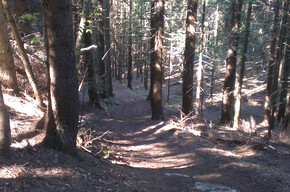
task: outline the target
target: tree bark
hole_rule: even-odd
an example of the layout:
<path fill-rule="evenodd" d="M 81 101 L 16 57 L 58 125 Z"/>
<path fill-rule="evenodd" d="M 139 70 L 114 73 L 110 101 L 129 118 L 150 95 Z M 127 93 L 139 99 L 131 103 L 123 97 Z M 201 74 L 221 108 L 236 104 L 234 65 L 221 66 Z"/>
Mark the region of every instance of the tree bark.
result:
<path fill-rule="evenodd" d="M 47 127 L 46 136 L 44 140 L 45 146 L 73 154 L 76 152 L 76 138 L 78 130 L 78 85 L 77 72 L 75 63 L 74 40 L 72 20 L 72 5 L 70 0 L 64 0 L 60 1 L 56 0 L 43 0 L 45 33 L 47 38 L 47 59 L 49 79 L 49 102 L 47 116 L 47 120 L 43 126 Z"/>
<path fill-rule="evenodd" d="M 82 10 L 81 14 L 80 18 L 81 17 L 78 30 L 77 33 L 76 41 L 75 45 L 75 49 L 76 65 L 79 66 L 80 60 L 80 52 L 84 38 L 84 34 L 86 33 L 86 24 L 87 18 L 89 14 L 90 0 L 83 0 Z"/>
<path fill-rule="evenodd" d="M 7 28 L 7 24 L 5 20 L 2 3 L 0 0 L 0 27 L 1 25 L 0 32 L 0 46 L 2 50 L 0 52 L 0 81 L 1 79 L 3 85 L 13 90 L 14 93 L 19 96 L 19 89 L 16 76 L 15 66 L 13 56 L 13 54 L 9 40 L 9 37 Z"/>
<path fill-rule="evenodd" d="M 286 107 L 287 103 L 287 92 L 290 69 L 290 63 L 287 63 L 286 60 L 286 55 L 284 61 L 284 62 L 282 70 L 282 75 L 281 82 L 282 80 L 281 87 L 281 91 L 279 101 L 279 109 L 277 119 L 278 122 L 282 122 L 285 116 Z M 282 44 L 284 45 L 280 48 L 282 52 L 283 51 L 285 46 L 284 43 L 286 43 L 286 46 L 289 46 L 289 40 L 290 32 L 289 34 L 290 28 L 290 18 L 288 14 L 285 10 L 288 10 L 289 5 L 289 1 L 287 0 L 286 0 L 284 5 L 284 9 L 282 19 L 282 23 L 281 29 L 283 34 L 279 37 L 283 36 L 283 39 L 284 37 Z M 285 54 L 287 54 L 287 47 L 286 50 Z"/>
<path fill-rule="evenodd" d="M 103 57 L 105 53 L 104 32 L 104 25 L 103 6 L 103 0 L 97 0 L 98 4 L 98 14 L 101 14 L 101 16 L 98 16 L 98 20 L 97 37 L 97 47 L 98 45 L 97 54 L 97 61 L 99 69 L 98 72 L 99 72 L 100 82 L 100 94 L 101 98 L 106 98 L 107 96 L 105 82 L 105 78 L 106 74 L 105 69 L 105 64 L 103 58 Z"/>
<path fill-rule="evenodd" d="M 4 156 L 5 157 L 9 155 L 10 149 L 11 139 L 10 122 L 9 115 L 5 105 L 4 102 L 2 91 L 2 86 L 0 81 L 0 156 Z"/>
<path fill-rule="evenodd" d="M 185 50 L 184 54 L 185 56 L 184 58 L 182 79 L 183 79 L 182 91 L 183 95 L 182 100 L 182 112 L 187 115 L 187 114 L 191 113 L 192 109 L 193 86 L 193 70 L 194 66 L 195 46 L 195 37 L 196 28 L 197 14 L 198 0 L 188 0 L 187 8 L 186 31 L 186 37 Z"/>
<path fill-rule="evenodd" d="M 246 19 L 245 30 L 244 41 L 243 46 L 242 57 L 240 61 L 240 73 L 238 79 L 238 88 L 235 103 L 235 111 L 233 128 L 238 129 L 239 127 L 239 120 L 241 108 L 241 100 L 242 96 L 241 96 L 243 81 L 245 68 L 246 56 L 247 52 L 249 35 L 250 31 L 250 20 L 252 9 L 252 2 L 249 2 L 248 5 L 247 15 Z"/>
<path fill-rule="evenodd" d="M 203 9 L 202 14 L 201 31 L 200 47 L 199 54 L 199 61 L 197 73 L 197 83 L 196 94 L 195 111 L 195 116 L 200 119 L 200 115 L 202 111 L 202 102 L 201 98 L 203 83 L 202 81 L 203 77 L 203 52 L 204 34 L 204 28 L 205 16 L 206 0 L 203 0 Z"/>
<path fill-rule="evenodd" d="M 270 57 L 268 67 L 267 87 L 266 89 L 265 108 L 264 123 L 269 125 L 270 123 L 271 104 L 272 87 L 272 83 L 274 76 L 274 72 L 275 64 L 274 66 L 275 60 L 275 56 L 276 44 L 278 32 L 277 28 L 279 16 L 279 10 L 278 6 L 275 6 L 275 12 L 273 24 L 272 37 L 270 51 Z M 276 0 L 276 5 L 280 4 L 280 0 Z"/>
<path fill-rule="evenodd" d="M 285 68 L 284 73 L 288 73 L 286 81 L 288 82 L 289 81 L 290 65 L 290 39 L 289 28 L 290 22 L 287 23 L 288 30 L 287 28 L 287 42 L 284 59 L 284 64 Z M 283 129 L 285 130 L 289 129 L 290 115 L 290 90 L 289 83 L 285 84 L 281 87 L 284 88 L 285 88 L 287 92 L 287 98 L 285 99 L 287 103 L 285 104 L 286 106 L 285 112 L 285 116 L 283 124 Z M 289 21 L 290 16 L 289 18 L 288 16 L 288 21 Z"/>
<path fill-rule="evenodd" d="M 9 8 L 7 0 L 2 0 L 3 5 L 6 15 L 7 19 L 10 24 L 11 30 L 18 47 L 18 50 L 21 56 L 24 66 L 26 74 L 31 85 L 35 96 L 39 106 L 41 107 L 45 107 L 43 100 L 38 87 L 38 83 L 36 77 L 35 77 L 28 57 L 24 48 L 23 42 L 22 42 L 17 28 L 14 20 L 12 16 L 10 8 Z"/>
<path fill-rule="evenodd" d="M 154 3 L 155 13 L 155 19 L 156 33 L 154 37 L 154 62 L 151 70 L 152 74 L 151 73 L 152 87 L 152 96 L 151 100 L 152 116 L 152 120 L 164 120 L 163 110 L 162 103 L 162 57 L 163 43 L 162 38 L 164 27 L 164 0 L 156 0 L 152 3 Z"/>
<path fill-rule="evenodd" d="M 128 88 L 132 89 L 132 0 L 130 0 L 129 11 L 129 31 L 128 48 L 128 73 L 127 71 L 128 75 L 128 85 L 127 83 Z"/>
<path fill-rule="evenodd" d="M 221 118 L 220 122 L 224 124 L 225 123 L 230 123 L 232 119 L 232 107 L 234 96 L 236 69 L 236 62 L 238 45 L 239 35 L 239 30 L 241 15 L 242 4 L 242 0 L 234 0 L 233 4 L 232 27 L 230 43 L 230 47 L 227 52 L 226 67 L 226 75 L 223 90 L 223 101 L 222 105 Z"/>
<path fill-rule="evenodd" d="M 113 96 L 112 78 L 111 65 L 111 49 L 110 30 L 110 2 L 107 0 L 105 0 L 103 1 L 104 5 L 103 13 L 104 25 L 104 45 L 105 55 L 103 56 L 105 67 L 105 82 L 106 92 L 107 96 Z"/>

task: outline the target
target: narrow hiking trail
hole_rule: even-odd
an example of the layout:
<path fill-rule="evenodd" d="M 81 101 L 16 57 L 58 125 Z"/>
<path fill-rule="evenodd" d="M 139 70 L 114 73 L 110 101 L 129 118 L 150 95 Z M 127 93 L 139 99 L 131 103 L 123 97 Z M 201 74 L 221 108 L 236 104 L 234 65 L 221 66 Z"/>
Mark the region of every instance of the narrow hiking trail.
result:
<path fill-rule="evenodd" d="M 114 83 L 114 89 L 116 102 L 108 108 L 107 112 L 96 110 L 86 105 L 87 100 L 86 95 L 84 101 L 83 118 L 88 122 L 87 126 L 97 131 L 101 134 L 107 132 L 101 142 L 106 149 L 106 153 L 105 158 L 109 163 L 111 174 L 118 175 L 116 183 L 111 186 L 112 191 L 290 191 L 290 170 L 287 162 L 289 163 L 289 154 L 280 154 L 273 150 L 255 149 L 250 146 L 239 146 L 232 144 L 219 142 L 195 136 L 185 131 L 178 131 L 171 126 L 168 122 L 154 121 L 151 120 L 151 114 L 150 103 L 133 91 L 123 86 L 118 83 Z M 165 108 L 164 111 L 167 120 L 179 114 Z"/>

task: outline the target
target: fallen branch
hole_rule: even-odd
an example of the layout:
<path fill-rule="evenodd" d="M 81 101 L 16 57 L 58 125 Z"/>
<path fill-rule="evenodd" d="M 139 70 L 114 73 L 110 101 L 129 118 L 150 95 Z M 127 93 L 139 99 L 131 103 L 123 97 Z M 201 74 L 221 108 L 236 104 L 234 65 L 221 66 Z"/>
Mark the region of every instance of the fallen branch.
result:
<path fill-rule="evenodd" d="M 81 48 L 81 52 L 89 51 L 97 49 L 99 47 L 96 45 L 90 45 L 89 47 Z"/>

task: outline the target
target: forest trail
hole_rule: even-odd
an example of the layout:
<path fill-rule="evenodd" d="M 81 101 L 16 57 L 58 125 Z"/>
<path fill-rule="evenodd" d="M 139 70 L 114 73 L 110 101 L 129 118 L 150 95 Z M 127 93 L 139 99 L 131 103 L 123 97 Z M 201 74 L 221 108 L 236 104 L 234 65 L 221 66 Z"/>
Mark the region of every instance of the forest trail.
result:
<path fill-rule="evenodd" d="M 107 111 L 110 115 L 103 112 L 97 111 L 90 107 L 83 109 L 84 116 L 82 117 L 89 123 L 85 126 L 91 127 L 101 133 L 109 132 L 102 138 L 102 145 L 107 149 L 105 157 L 110 163 L 112 167 L 112 171 L 115 175 L 119 175 L 115 185 L 113 191 L 289 191 L 290 187 L 289 162 L 289 154 L 280 154 L 278 159 L 278 151 L 267 149 L 256 149 L 251 146 L 239 146 L 232 143 L 225 143 L 199 137 L 193 135 L 185 131 L 179 131 L 175 129 L 167 122 L 155 121 L 151 121 L 151 114 L 150 103 L 133 91 L 123 86 L 118 83 L 114 83 L 114 91 L 117 104 L 113 104 Z M 165 109 L 165 115 L 167 119 L 174 116 L 173 112 Z"/>

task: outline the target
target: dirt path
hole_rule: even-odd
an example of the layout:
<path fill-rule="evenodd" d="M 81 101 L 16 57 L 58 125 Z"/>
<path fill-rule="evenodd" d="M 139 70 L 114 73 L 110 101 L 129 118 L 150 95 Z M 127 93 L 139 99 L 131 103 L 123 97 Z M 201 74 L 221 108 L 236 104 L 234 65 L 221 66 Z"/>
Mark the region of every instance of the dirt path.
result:
<path fill-rule="evenodd" d="M 117 184 L 111 186 L 113 191 L 290 191 L 290 172 L 289 163 L 290 156 L 286 153 L 279 153 L 273 149 L 256 149 L 252 146 L 240 146 L 233 144 L 214 141 L 195 136 L 185 131 L 177 131 L 164 122 L 151 121 L 150 103 L 132 91 L 116 83 L 114 89 L 118 105 L 114 105 L 109 108 L 110 116 L 96 112 L 91 108 L 84 111 L 84 118 L 88 121 L 90 126 L 96 125 L 95 129 L 101 133 L 109 130 L 109 134 L 106 135 L 102 142 L 107 148 L 107 159 L 112 164 L 112 174 L 118 175 Z M 168 119 L 173 115 L 171 111 L 165 110 L 165 114 Z"/>

